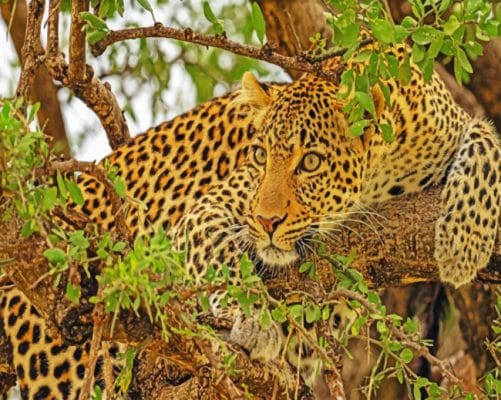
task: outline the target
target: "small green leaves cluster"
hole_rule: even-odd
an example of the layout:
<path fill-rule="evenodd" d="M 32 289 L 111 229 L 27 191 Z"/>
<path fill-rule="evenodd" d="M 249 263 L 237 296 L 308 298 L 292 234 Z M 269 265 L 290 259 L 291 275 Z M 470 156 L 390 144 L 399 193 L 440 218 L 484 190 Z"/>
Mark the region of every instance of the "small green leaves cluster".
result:
<path fill-rule="evenodd" d="M 27 236 L 39 226 L 37 219 L 43 209 L 48 209 L 52 193 L 47 193 L 42 189 L 38 189 L 34 183 L 33 171 L 43 165 L 48 156 L 49 151 L 43 132 L 35 127 L 35 117 L 39 107 L 39 103 L 25 110 L 21 99 L 14 101 L 0 101 L 0 184 L 3 191 L 12 194 L 14 207 L 19 215 L 26 221 L 23 227 L 23 235 Z M 8 218 L 11 212 L 7 211 L 1 218 Z"/>
<path fill-rule="evenodd" d="M 348 101 L 344 111 L 348 113 L 351 137 L 361 136 L 369 125 L 378 123 L 371 88 L 377 85 L 384 95 L 386 103 L 389 104 L 389 92 L 384 82 L 392 77 L 406 85 L 411 79 L 411 61 L 418 65 L 427 81 L 432 77 L 434 60 L 440 56 L 446 61 L 453 60 L 455 76 L 458 83 L 465 82 L 473 71 L 469 59 L 474 59 L 483 53 L 481 43 L 500 33 L 500 22 L 493 13 L 493 3 L 477 0 L 465 0 L 460 2 L 428 0 L 410 0 L 413 16 L 406 16 L 399 25 L 392 23 L 384 2 L 380 1 L 330 0 L 331 5 L 340 13 L 327 15 L 327 21 L 334 33 L 332 42 L 333 50 L 344 50 L 343 60 L 351 59 L 354 65 L 343 73 L 341 80 L 344 89 L 339 97 Z M 413 42 L 412 53 L 405 52 L 400 62 L 392 53 L 387 51 L 390 47 L 406 43 L 409 39 Z M 381 123 L 379 129 L 386 140 L 392 140 L 394 134 L 390 125 Z M 364 47 L 369 42 L 378 44 Z M 368 25 L 368 32 L 362 29 Z M 427 23 L 431 18 L 433 23 Z"/>
<path fill-rule="evenodd" d="M 167 335 L 166 317 L 164 310 L 166 304 L 177 294 L 172 289 L 175 284 L 182 284 L 188 281 L 189 276 L 185 267 L 185 253 L 173 250 L 164 230 L 160 228 L 155 234 L 150 237 L 139 236 L 135 241 L 132 249 L 124 256 L 116 259 L 104 268 L 101 274 L 97 279 L 101 288 L 101 292 L 89 300 L 94 303 L 103 302 L 105 306 L 105 312 L 113 313 L 112 330 L 121 310 L 131 310 L 137 314 L 141 307 L 145 309 L 151 321 L 160 323 L 163 334 Z M 100 257 L 105 257 L 106 249 Z M 121 245 L 119 250 L 124 249 Z"/>
<path fill-rule="evenodd" d="M 85 28 L 87 41 L 92 45 L 96 43 L 105 37 L 109 31 L 109 29 L 105 21 L 101 17 L 97 16 L 90 12 L 83 12 L 79 15 L 86 23 Z M 102 3 L 106 4 L 107 2 Z"/>
<path fill-rule="evenodd" d="M 356 315 L 349 325 L 344 326 L 345 332 L 339 336 L 343 338 L 342 345 L 346 346 L 349 340 L 357 339 L 366 340 L 380 348 L 380 353 L 369 377 L 368 382 L 363 389 L 368 397 L 380 387 L 383 381 L 392 378 L 407 386 L 414 399 L 421 399 L 423 391 L 429 399 L 440 399 L 443 393 L 438 384 L 416 374 L 409 365 L 415 357 L 415 351 L 419 348 L 425 348 L 431 344 L 420 339 L 418 323 L 410 318 L 404 320 L 400 315 L 388 312 L 379 295 L 376 291 L 370 289 L 361 274 L 350 266 L 353 259 L 353 254 L 349 257 L 326 257 L 332 264 L 338 279 L 333 291 L 342 293 L 346 300 L 346 304 Z M 371 327 L 375 327 L 375 334 L 371 332 Z"/>

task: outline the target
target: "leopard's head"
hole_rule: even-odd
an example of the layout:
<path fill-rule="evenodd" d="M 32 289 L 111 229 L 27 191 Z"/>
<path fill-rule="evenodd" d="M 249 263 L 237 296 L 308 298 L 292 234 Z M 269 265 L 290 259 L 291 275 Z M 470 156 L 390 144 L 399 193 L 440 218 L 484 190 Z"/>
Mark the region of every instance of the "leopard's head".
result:
<path fill-rule="evenodd" d="M 315 233 L 328 238 L 335 235 L 340 223 L 349 216 L 361 195 L 367 157 L 367 146 L 375 128 L 368 127 L 362 137 L 349 138 L 348 120 L 342 110 L 343 105 L 336 97 L 339 87 L 333 83 L 311 75 L 306 75 L 282 90 L 278 96 L 272 99 L 252 74 L 248 73 L 243 77 L 241 101 L 247 102 L 254 112 L 254 123 L 258 132 L 249 161 L 255 173 L 249 213 L 246 218 L 249 237 L 258 259 L 268 266 L 283 267 L 296 263 L 311 247 L 310 241 Z"/>

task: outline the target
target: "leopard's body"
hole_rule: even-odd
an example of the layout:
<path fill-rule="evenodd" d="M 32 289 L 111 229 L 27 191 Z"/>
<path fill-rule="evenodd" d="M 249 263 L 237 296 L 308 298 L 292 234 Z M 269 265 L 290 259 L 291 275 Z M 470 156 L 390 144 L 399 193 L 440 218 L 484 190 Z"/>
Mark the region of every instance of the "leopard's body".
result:
<path fill-rule="evenodd" d="M 127 195 L 144 203 L 147 209 L 129 203 L 127 222 L 134 233 L 149 231 L 163 224 L 181 247 L 188 238 L 188 262 L 194 277 L 204 276 L 208 265 L 236 262 L 242 249 L 248 250 L 258 263 L 276 268 L 294 265 L 303 257 L 312 234 L 329 236 L 343 220 L 362 205 L 422 190 L 445 179 L 442 214 L 436 228 L 436 254 L 442 280 L 457 286 L 472 280 L 489 259 L 498 227 L 501 187 L 500 145 L 492 126 L 487 122 L 470 117 L 458 106 L 437 76 L 425 84 L 420 72 L 413 67 L 413 76 L 407 87 L 389 80 L 392 107 L 386 107 L 380 93 L 374 91 L 379 122 L 391 124 L 395 133 L 395 141 L 386 143 L 374 126 L 368 127 L 361 138 L 349 138 L 347 121 L 336 95 L 339 89 L 335 84 L 308 74 L 288 86 L 262 86 L 250 75 L 244 76 L 243 90 L 211 101 L 134 139 L 108 157 L 109 162 L 117 167 L 127 186 Z M 13 347 L 13 364 L 16 368 L 25 398 L 74 398 L 82 379 L 75 371 L 74 347 L 66 347 L 63 352 L 72 366 L 63 376 L 56 376 L 56 370 L 62 361 L 48 356 L 54 344 L 45 345 L 44 322 L 34 314 L 23 314 L 13 325 L 9 321 L 19 312 L 20 304 L 9 304 L 17 290 L 11 289 L 2 295 L 2 322 Z M 230 338 L 249 350 L 252 357 L 266 360 L 277 356 L 283 342 L 283 334 L 279 328 L 261 332 L 256 321 L 237 318 Z M 85 176 L 79 181 L 86 200 L 82 210 L 106 229 L 112 229 L 115 223 L 106 191 L 93 177 Z M 300 371 L 310 387 L 316 385 L 315 366 L 306 362 Z M 65 380 L 70 382 L 69 394 L 65 397 L 58 385 Z M 31 321 L 28 333 L 20 334 L 23 320 Z M 50 396 L 35 395 L 43 385 L 48 387 Z M 297 358 L 297 350 L 292 349 L 288 358 L 293 361 Z M 34 329 L 40 330 L 41 341 L 34 340 Z M 29 344 L 29 356 L 21 347 L 26 340 Z M 402 48 L 395 53 L 401 58 L 406 50 Z M 24 297 L 21 303 L 30 306 Z M 36 373 L 30 376 L 30 366 Z"/>

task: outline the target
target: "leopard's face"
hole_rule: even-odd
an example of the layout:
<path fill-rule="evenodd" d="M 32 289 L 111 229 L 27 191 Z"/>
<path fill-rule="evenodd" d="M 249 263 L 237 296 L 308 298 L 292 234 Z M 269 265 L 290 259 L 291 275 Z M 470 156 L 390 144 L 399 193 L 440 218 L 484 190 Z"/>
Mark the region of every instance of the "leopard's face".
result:
<path fill-rule="evenodd" d="M 343 219 L 347 217 L 360 197 L 366 156 L 362 139 L 352 139 L 348 137 L 348 124 L 335 97 L 336 87 L 329 82 L 302 78 L 282 92 L 278 99 L 272 102 L 262 119 L 249 161 L 257 171 L 251 196 L 251 203 L 246 222 L 249 239 L 258 259 L 268 266 L 282 267 L 293 264 L 312 248 L 311 238 L 316 234 L 332 238 Z"/>

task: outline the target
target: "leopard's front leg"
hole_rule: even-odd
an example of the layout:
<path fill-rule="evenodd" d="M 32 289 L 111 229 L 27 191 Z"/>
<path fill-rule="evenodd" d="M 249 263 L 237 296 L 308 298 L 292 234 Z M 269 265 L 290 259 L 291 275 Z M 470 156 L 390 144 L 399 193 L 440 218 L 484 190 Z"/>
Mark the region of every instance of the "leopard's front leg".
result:
<path fill-rule="evenodd" d="M 439 266 L 440 279 L 457 287 L 472 281 L 479 270 L 487 266 L 492 253 L 496 238 L 500 216 L 501 190 L 501 146 L 493 126 L 488 122 L 478 119 L 473 119 L 463 128 L 461 143 L 453 161 L 442 195 L 442 213 L 436 224 L 435 237 L 435 257 Z"/>

